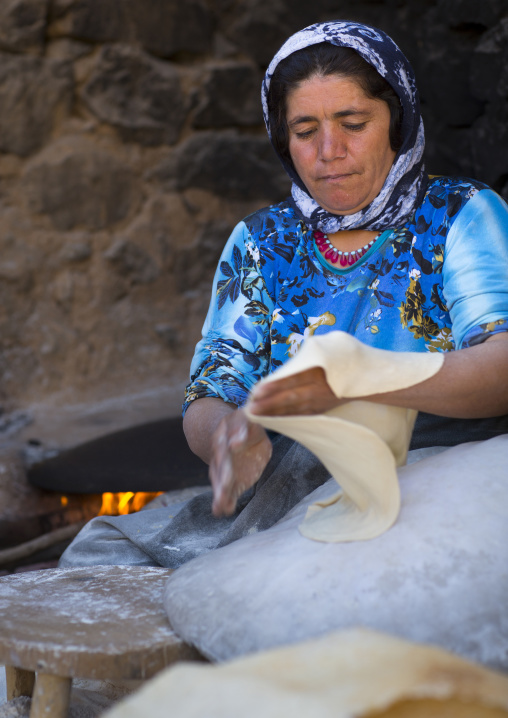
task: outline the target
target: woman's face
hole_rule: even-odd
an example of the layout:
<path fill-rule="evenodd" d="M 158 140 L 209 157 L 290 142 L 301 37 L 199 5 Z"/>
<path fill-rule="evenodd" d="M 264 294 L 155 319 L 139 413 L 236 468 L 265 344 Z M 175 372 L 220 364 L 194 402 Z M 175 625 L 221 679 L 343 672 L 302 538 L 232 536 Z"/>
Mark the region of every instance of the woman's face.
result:
<path fill-rule="evenodd" d="M 384 101 L 370 98 L 355 81 L 338 75 L 316 76 L 307 79 L 287 95 L 287 122 L 289 130 L 289 149 L 295 168 L 310 194 L 321 207 L 333 214 L 346 215 L 353 214 L 369 204 L 378 195 L 393 163 L 396 154 L 391 148 L 389 139 L 390 109 Z"/>

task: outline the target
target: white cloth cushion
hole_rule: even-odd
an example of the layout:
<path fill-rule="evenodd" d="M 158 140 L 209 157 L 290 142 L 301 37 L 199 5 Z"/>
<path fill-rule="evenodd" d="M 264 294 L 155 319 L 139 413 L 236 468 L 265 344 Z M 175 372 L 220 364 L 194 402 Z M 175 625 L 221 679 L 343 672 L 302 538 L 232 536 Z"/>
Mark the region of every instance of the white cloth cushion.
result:
<path fill-rule="evenodd" d="M 247 537 L 194 560 L 178 569 L 169 579 L 163 596 L 167 613 L 176 632 L 212 660 L 223 660 L 356 626 L 365 626 L 418 642 L 432 643 L 484 664 L 508 670 L 508 434 L 483 442 L 458 446 L 399 470 L 402 506 L 398 520 L 387 532 L 373 540 L 348 543 L 325 543 L 308 540 L 297 530 L 310 505 L 336 492 L 336 482 L 331 480 L 315 491 L 271 529 Z"/>

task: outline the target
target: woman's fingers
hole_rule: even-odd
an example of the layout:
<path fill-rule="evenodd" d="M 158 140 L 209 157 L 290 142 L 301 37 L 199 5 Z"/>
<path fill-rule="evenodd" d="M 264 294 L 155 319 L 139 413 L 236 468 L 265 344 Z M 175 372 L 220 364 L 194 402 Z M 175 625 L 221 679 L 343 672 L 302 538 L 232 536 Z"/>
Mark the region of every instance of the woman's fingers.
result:
<path fill-rule="evenodd" d="M 253 414 L 274 416 L 299 415 L 322 413 L 336 407 L 342 402 L 334 394 L 327 383 L 324 371 L 319 366 L 277 381 L 267 382 L 255 388 L 252 393 L 249 402 L 249 409 Z"/>
<path fill-rule="evenodd" d="M 213 451 L 209 471 L 210 479 L 215 493 L 220 494 L 232 479 L 232 466 L 228 446 L 228 438 L 227 427 L 221 422 L 213 438 Z"/>
<path fill-rule="evenodd" d="M 322 367 L 314 367 L 314 368 L 301 372 L 279 380 L 267 382 L 261 382 L 254 387 L 251 393 L 251 398 L 264 398 L 279 393 L 277 392 L 298 388 L 304 385 L 316 383 L 326 383 L 326 376 Z"/>
<path fill-rule="evenodd" d="M 210 466 L 210 478 L 214 492 L 213 513 L 217 516 L 233 514 L 238 497 L 259 479 L 271 456 L 272 446 L 265 431 L 260 425 L 249 422 L 242 409 L 228 415 L 222 420 L 213 437 L 213 448 Z M 256 387 L 250 398 L 249 409 L 255 414 L 276 416 L 313 414 L 325 412 L 341 403 L 333 393 L 327 383 L 324 371 L 319 366 L 290 377 Z"/>
<path fill-rule="evenodd" d="M 213 513 L 218 516 L 233 514 L 238 497 L 254 484 L 259 478 L 271 456 L 272 446 L 263 428 L 248 421 L 243 411 L 239 410 L 223 419 L 213 437 L 213 451 L 210 466 L 210 478 L 214 492 Z"/>

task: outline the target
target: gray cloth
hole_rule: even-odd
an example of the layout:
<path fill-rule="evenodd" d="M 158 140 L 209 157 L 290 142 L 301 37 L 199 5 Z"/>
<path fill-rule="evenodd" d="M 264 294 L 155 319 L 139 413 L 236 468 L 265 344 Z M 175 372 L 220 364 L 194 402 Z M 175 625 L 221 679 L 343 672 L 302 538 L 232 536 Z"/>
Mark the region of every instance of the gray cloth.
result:
<path fill-rule="evenodd" d="M 270 528 L 306 496 L 329 479 L 330 475 L 317 458 L 302 446 L 283 436 L 275 435 L 272 439 L 274 448 L 272 458 L 258 483 L 240 497 L 236 511 L 231 517 L 217 518 L 211 514 L 212 492 L 205 492 L 183 504 L 116 517 L 103 516 L 95 518 L 85 526 L 61 557 L 60 567 L 99 565 L 137 565 L 176 568 L 200 555 L 233 542 L 247 535 Z"/>

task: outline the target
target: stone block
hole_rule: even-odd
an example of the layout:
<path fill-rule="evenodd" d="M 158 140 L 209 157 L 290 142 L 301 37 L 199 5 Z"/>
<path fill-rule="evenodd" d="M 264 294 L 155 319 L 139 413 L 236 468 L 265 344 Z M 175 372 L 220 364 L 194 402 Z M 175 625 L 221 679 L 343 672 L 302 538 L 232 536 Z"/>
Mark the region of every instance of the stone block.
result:
<path fill-rule="evenodd" d="M 134 175 L 129 166 L 107 151 L 99 147 L 89 140 L 78 136 L 62 138 L 51 145 L 28 165 L 23 181 L 31 211 L 48 215 L 57 229 L 64 231 L 81 225 L 87 229 L 96 230 L 108 227 L 125 218 L 130 211 L 134 212 L 138 204 L 139 194 Z"/>
<path fill-rule="evenodd" d="M 44 46 L 44 38 L 46 27 L 46 22 L 49 0 L 3 0 L 0 4 L 0 49 L 15 52 L 22 52 L 31 51 L 38 54 L 42 53 Z"/>
<path fill-rule="evenodd" d="M 92 255 L 93 250 L 90 236 L 86 233 L 76 233 L 75 235 L 71 235 L 66 243 L 63 247 L 60 253 L 60 257 L 64 263 L 81 263 L 89 259 Z"/>
<path fill-rule="evenodd" d="M 473 125 L 471 133 L 472 137 L 472 150 L 474 161 L 474 176 L 490 185 L 507 199 L 508 181 L 508 107 L 505 101 L 488 105 L 487 112 Z"/>
<path fill-rule="evenodd" d="M 36 269 L 41 259 L 40 253 L 24 242 L 20 236 L 12 237 L 12 243 L 9 238 L 0 237 L 0 377 L 0 397 L 4 397 L 13 375 L 25 367 L 33 371 L 33 358 L 27 344 L 26 324 L 34 308 L 35 302 L 33 290 L 37 279 Z M 2 435 L 6 433 L 5 418 L 0 407 L 0 444 Z"/>
<path fill-rule="evenodd" d="M 73 81 L 72 68 L 68 63 L 50 59 L 22 56 L 12 56 L 5 54 L 0 56 L 0 151 L 25 157 L 37 150 L 49 139 L 53 129 L 59 118 L 66 116 L 70 113 L 73 93 Z"/>
<path fill-rule="evenodd" d="M 58 36 L 67 36 L 96 43 L 112 41 L 128 41 L 133 39 L 132 34 L 133 30 L 129 25 L 125 10 L 128 1 L 124 0 L 120 3 L 110 0 L 53 0 L 50 17 L 55 21 L 52 27 L 52 34 Z"/>
<path fill-rule="evenodd" d="M 190 188 L 197 188 L 209 191 L 228 199 L 239 200 L 264 199 L 270 201 L 280 201 L 288 194 L 290 185 L 287 176 L 281 166 L 267 138 L 261 136 L 241 135 L 233 131 L 197 133 L 179 145 L 168 159 L 162 162 L 154 171 L 153 176 L 163 182 L 169 189 L 181 191 Z"/>
<path fill-rule="evenodd" d="M 9 285 L 22 294 L 24 294 L 32 288 L 34 267 L 28 256 L 23 256 L 22 251 L 15 254 L 4 255 L 0 261 L 0 280 L 4 285 Z M 28 248 L 24 247 L 25 251 Z"/>
<path fill-rule="evenodd" d="M 211 12 L 202 0 L 121 0 L 56 0 L 54 10 L 57 21 L 56 30 L 61 34 L 93 42 L 120 42 L 139 43 L 145 50 L 162 57 L 170 57 L 179 52 L 206 53 L 211 47 L 213 25 Z"/>
<path fill-rule="evenodd" d="M 132 284 L 147 284 L 155 281 L 159 273 L 159 269 L 157 264 L 153 258 L 142 248 L 137 244 L 131 241 L 120 238 L 115 240 L 111 247 L 104 253 L 104 257 L 108 260 L 121 277 L 128 278 Z"/>
<path fill-rule="evenodd" d="M 469 66 L 471 61 L 472 47 L 466 48 L 458 46 L 449 53 L 435 54 L 431 51 L 420 67 L 419 82 L 421 96 L 424 102 L 439 110 L 441 123 L 455 127 L 463 127 L 471 124 L 481 115 L 482 107 L 481 103 L 471 95 L 469 87 Z M 442 42 L 452 44 L 446 36 Z"/>
<path fill-rule="evenodd" d="M 506 5 L 505 0 L 485 0 L 480 3 L 475 0 L 438 0 L 437 7 L 444 17 L 449 18 L 451 26 L 465 25 L 482 25 L 487 28 L 495 25 L 506 11 Z"/>
<path fill-rule="evenodd" d="M 153 327 L 156 334 L 165 346 L 175 353 L 181 347 L 182 338 L 178 327 L 171 324 L 158 324 Z"/>
<path fill-rule="evenodd" d="M 484 101 L 495 101 L 501 98 L 508 99 L 508 16 L 484 34 L 474 52 L 471 65 L 471 91 L 475 98 Z"/>
<path fill-rule="evenodd" d="M 291 34 L 316 21 L 316 5 L 303 0 L 244 0 L 244 2 L 238 3 L 234 13 L 234 18 L 225 31 L 226 36 L 239 47 L 241 51 L 249 56 L 261 65 L 268 65 L 274 55 L 279 48 Z"/>
<path fill-rule="evenodd" d="M 474 166 L 473 162 L 471 128 L 455 128 L 440 124 L 436 118 L 429 120 L 424 116 L 424 124 L 430 130 L 426 133 L 425 164 L 428 173 L 433 174 L 470 177 L 474 177 Z"/>
<path fill-rule="evenodd" d="M 176 253 L 174 274 L 177 290 L 181 292 L 196 288 L 203 282 L 209 288 L 222 251 L 233 228 L 227 221 L 218 220 L 209 223 L 199 232 L 193 244 L 180 250 Z"/>
<path fill-rule="evenodd" d="M 482 114 L 482 103 L 470 94 L 470 69 L 472 54 L 485 28 L 477 26 L 464 30 L 448 28 L 440 17 L 434 14 L 433 10 L 429 11 L 422 37 L 419 40 L 421 47 L 419 58 L 417 80 L 422 101 L 438 111 L 440 122 L 446 125 L 460 127 L 470 125 Z"/>
<path fill-rule="evenodd" d="M 92 75 L 83 90 L 83 98 L 90 109 L 98 118 L 119 128 L 126 140 L 135 140 L 144 145 L 172 144 L 177 141 L 186 113 L 186 101 L 181 89 L 179 73 L 168 63 L 153 59 L 145 53 L 133 47 L 108 45 L 102 49 Z"/>
<path fill-rule="evenodd" d="M 213 16 L 205 3 L 200 0 L 147 0 L 131 0 L 131 8 L 132 17 L 137 29 L 137 39 L 146 50 L 162 57 L 169 57 L 179 52 L 190 52 L 200 54 L 206 54 L 211 48 L 213 29 Z"/>
<path fill-rule="evenodd" d="M 263 122 L 260 99 L 261 75 L 250 63 L 229 63 L 209 68 L 209 74 L 203 86 L 203 95 L 194 115 L 193 125 L 197 128 L 209 128 L 239 125 L 244 126 L 260 124 Z"/>
<path fill-rule="evenodd" d="M 94 47 L 88 43 L 78 41 L 65 38 L 60 38 L 55 40 L 48 45 L 46 56 L 57 59 L 73 61 L 85 56 L 93 52 Z"/>

